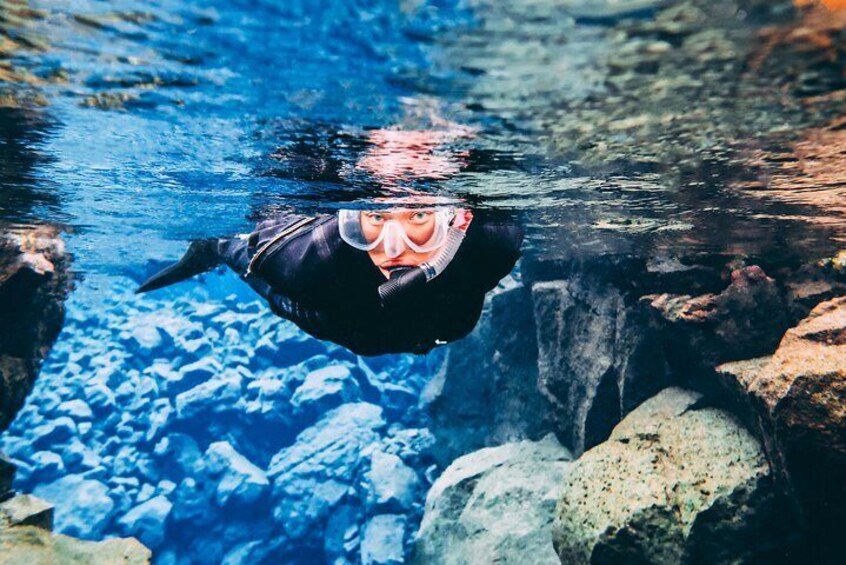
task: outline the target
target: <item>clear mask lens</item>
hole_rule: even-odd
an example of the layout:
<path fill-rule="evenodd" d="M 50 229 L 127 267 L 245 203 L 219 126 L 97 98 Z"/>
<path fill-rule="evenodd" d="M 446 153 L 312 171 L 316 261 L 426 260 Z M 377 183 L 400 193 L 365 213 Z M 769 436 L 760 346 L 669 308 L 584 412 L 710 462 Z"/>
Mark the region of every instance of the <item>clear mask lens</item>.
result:
<path fill-rule="evenodd" d="M 364 251 L 369 251 L 383 244 L 385 253 L 390 259 L 399 256 L 407 247 L 420 254 L 440 248 L 446 241 L 450 222 L 455 212 L 450 208 L 433 209 L 396 209 L 379 211 L 339 210 L 339 229 L 341 237 L 347 244 Z"/>

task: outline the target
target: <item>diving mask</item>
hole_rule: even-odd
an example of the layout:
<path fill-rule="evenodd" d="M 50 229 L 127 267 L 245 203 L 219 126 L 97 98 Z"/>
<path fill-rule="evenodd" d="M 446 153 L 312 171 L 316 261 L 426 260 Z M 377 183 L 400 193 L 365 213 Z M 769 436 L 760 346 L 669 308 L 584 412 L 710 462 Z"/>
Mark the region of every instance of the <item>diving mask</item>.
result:
<path fill-rule="evenodd" d="M 383 244 L 385 253 L 390 258 L 397 257 L 407 248 L 419 253 L 425 253 L 438 249 L 446 243 L 450 225 L 455 213 L 452 208 L 410 208 L 394 209 L 369 211 L 357 210 L 339 210 L 339 229 L 341 237 L 346 243 L 359 250 L 369 251 Z"/>

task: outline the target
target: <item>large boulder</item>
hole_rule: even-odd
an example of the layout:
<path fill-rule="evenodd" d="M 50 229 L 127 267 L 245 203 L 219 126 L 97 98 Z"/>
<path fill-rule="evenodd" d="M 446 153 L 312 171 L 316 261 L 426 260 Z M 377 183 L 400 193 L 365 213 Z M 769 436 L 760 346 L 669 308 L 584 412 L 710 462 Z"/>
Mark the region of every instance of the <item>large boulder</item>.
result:
<path fill-rule="evenodd" d="M 776 282 L 757 265 L 732 270 L 730 284 L 721 292 L 696 296 L 669 294 L 646 295 L 641 300 L 654 313 L 656 323 L 661 329 L 667 357 L 672 369 L 679 375 L 689 374 L 698 367 L 703 367 L 709 375 L 712 367 L 718 363 L 755 357 L 772 353 L 789 324 L 787 298 Z"/>
<path fill-rule="evenodd" d="M 538 389 L 538 363 L 532 314 L 531 291 L 509 277 L 489 296 L 478 324 L 471 334 L 448 347 L 442 367 L 427 384 L 422 396 L 423 403 L 427 405 L 430 417 L 430 429 L 437 439 L 439 448 L 433 453 L 443 468 L 449 465 L 455 458 L 483 447 L 527 439 L 538 439 L 550 430 L 551 404 Z"/>
<path fill-rule="evenodd" d="M 538 386 L 555 407 L 556 430 L 563 443 L 577 454 L 606 439 L 615 425 L 634 407 L 670 384 L 660 344 L 647 329 L 646 316 L 642 308 L 628 300 L 625 293 L 610 282 L 603 273 L 587 270 L 575 273 L 567 279 L 535 283 L 532 287 L 538 354 Z"/>
<path fill-rule="evenodd" d="M 555 503 L 561 482 L 567 474 L 573 456 L 550 434 L 537 442 L 526 440 L 480 450 L 460 458 L 447 468 L 427 494 L 425 513 L 415 543 L 413 562 L 455 565 L 471 563 L 550 564 L 558 562 L 550 541 L 549 528 L 554 516 Z"/>
<path fill-rule="evenodd" d="M 767 446 L 772 463 L 778 468 L 802 511 L 808 531 L 820 541 L 812 545 L 823 552 L 825 543 L 833 553 L 837 538 L 835 531 L 846 519 L 846 364 L 846 296 L 818 304 L 807 318 L 786 333 L 775 353 L 770 357 L 723 365 L 719 369 L 723 378 L 751 410 Z"/>
<path fill-rule="evenodd" d="M 700 394 L 669 387 L 630 413 L 614 430 L 609 439 L 581 456 L 563 482 L 553 529 L 553 543 L 562 563 L 705 563 L 764 562 L 787 544 L 790 513 L 783 507 L 763 451 L 755 438 L 723 411 L 699 406 Z"/>

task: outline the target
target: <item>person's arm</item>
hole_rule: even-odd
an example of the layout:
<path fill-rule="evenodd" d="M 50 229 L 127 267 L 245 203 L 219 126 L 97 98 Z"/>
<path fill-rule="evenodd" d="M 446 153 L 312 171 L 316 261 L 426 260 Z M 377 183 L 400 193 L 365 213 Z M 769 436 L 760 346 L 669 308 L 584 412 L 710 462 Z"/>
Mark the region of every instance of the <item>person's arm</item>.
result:
<path fill-rule="evenodd" d="M 470 247 L 471 252 L 467 262 L 473 265 L 474 270 L 478 277 L 478 283 L 484 292 L 491 290 L 505 277 L 509 274 L 514 267 L 521 254 L 521 246 L 523 239 L 523 231 L 518 225 L 509 221 L 493 221 L 487 220 L 479 223 L 477 232 L 473 234 L 474 240 Z"/>

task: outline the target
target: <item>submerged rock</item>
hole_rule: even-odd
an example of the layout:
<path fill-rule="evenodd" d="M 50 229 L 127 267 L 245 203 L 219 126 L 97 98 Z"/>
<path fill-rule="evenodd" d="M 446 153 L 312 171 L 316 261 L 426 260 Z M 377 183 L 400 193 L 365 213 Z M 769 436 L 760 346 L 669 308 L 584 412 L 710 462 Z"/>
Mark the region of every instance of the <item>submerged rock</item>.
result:
<path fill-rule="evenodd" d="M 305 380 L 296 390 L 290 402 L 297 409 L 302 411 L 307 410 L 320 414 L 347 402 L 352 402 L 359 399 L 361 395 L 358 384 L 348 367 L 344 365 L 333 365 L 313 371 L 306 376 Z"/>
<path fill-rule="evenodd" d="M 169 395 L 173 396 L 186 391 L 205 382 L 210 380 L 223 372 L 223 367 L 214 357 L 209 356 L 184 366 L 178 370 L 171 370 L 168 366 L 159 376 L 162 380 L 162 388 Z"/>
<path fill-rule="evenodd" d="M 138 537 L 144 544 L 152 549 L 156 549 L 163 541 L 165 532 L 166 522 L 172 508 L 172 504 L 167 497 L 161 495 L 150 499 L 135 507 L 122 517 L 118 522 L 123 534 Z"/>
<path fill-rule="evenodd" d="M 408 551 L 410 529 L 421 513 L 424 469 L 432 465 L 432 436 L 425 429 L 416 403 L 420 388 L 442 357 L 387 356 L 363 360 L 325 346 L 263 309 L 240 309 L 234 296 L 227 307 L 205 295 L 205 284 L 195 287 L 200 300 L 134 296 L 130 284 L 112 307 L 101 309 L 98 295 L 90 308 L 84 289 L 75 296 L 68 329 L 28 404 L 1 442 L 19 468 L 16 486 L 24 492 L 33 490 L 56 505 L 57 530 L 94 537 L 134 534 L 153 548 L 162 565 L 196 562 L 257 563 L 360 562 L 365 526 L 377 515 L 399 515 L 405 525 L 398 546 L 376 520 L 369 535 L 375 561 L 386 546 Z M 135 356 L 136 340 L 125 337 L 140 318 L 153 325 L 164 343 Z M 213 353 L 198 360 L 185 344 L 203 339 L 215 345 Z M 200 324 L 195 313 L 211 303 L 220 313 Z M 253 342 L 263 339 L 263 360 L 252 368 Z M 11 478 L 0 472 L 0 498 L 10 495 Z M 298 340 L 303 346 L 291 353 L 286 344 Z M 305 350 L 319 353 L 302 360 Z M 295 393 L 300 410 L 291 405 Z"/>
<path fill-rule="evenodd" d="M 24 494 L 16 496 L 4 502 L 0 503 L 0 523 L 5 519 L 9 526 L 34 526 L 51 532 L 53 525 L 53 506 L 43 500 L 33 496 Z"/>
<path fill-rule="evenodd" d="M 191 436 L 180 433 L 172 433 L 160 440 L 155 446 L 153 454 L 162 464 L 167 466 L 174 470 L 179 478 L 193 474 L 196 464 L 201 459 L 202 454 L 197 443 Z"/>
<path fill-rule="evenodd" d="M 154 353 L 160 353 L 165 354 L 168 352 L 163 352 L 156 351 L 164 345 L 164 337 L 161 331 L 154 326 L 146 325 L 138 325 L 129 329 L 126 333 L 125 339 L 127 340 L 129 348 L 133 349 L 143 356 L 148 356 Z"/>
<path fill-rule="evenodd" d="M 151 560 L 151 552 L 135 539 L 112 539 L 100 542 L 83 541 L 59 534 L 52 534 L 40 528 L 31 526 L 21 526 L 4 529 L 0 527 L 0 550 L 4 563 L 37 565 L 44 564 L 79 565 L 148 565 Z"/>
<path fill-rule="evenodd" d="M 205 454 L 206 469 L 209 473 L 220 476 L 216 491 L 216 500 L 219 506 L 223 507 L 231 502 L 239 506 L 249 505 L 261 500 L 269 490 L 270 484 L 264 472 L 239 453 L 227 442 L 215 442 L 209 446 Z"/>
<path fill-rule="evenodd" d="M 65 470 L 64 462 L 58 454 L 47 451 L 40 451 L 33 454 L 30 458 L 33 468 L 31 476 L 33 480 L 48 482 L 56 479 L 63 475 Z"/>
<path fill-rule="evenodd" d="M 840 550 L 836 530 L 846 519 L 846 487 L 843 480 L 846 475 L 846 296 L 819 304 L 798 326 L 787 331 L 778 348 L 771 357 L 723 365 L 720 369 L 723 378 L 728 380 L 732 389 L 751 410 L 767 446 L 772 462 L 783 475 L 803 514 L 806 525 L 814 538 L 824 541 L 815 544 L 815 549 L 833 554 Z"/>
<path fill-rule="evenodd" d="M 697 296 L 663 294 L 646 296 L 641 299 L 661 318 L 670 366 L 680 374 L 692 371 L 691 363 L 697 363 L 710 367 L 721 362 L 750 358 L 771 353 L 775 349 L 789 322 L 787 300 L 775 281 L 759 267 L 752 266 L 734 270 L 728 287 L 720 293 Z"/>
<path fill-rule="evenodd" d="M 401 565 L 404 561 L 404 541 L 406 530 L 406 519 L 403 515 L 389 514 L 376 515 L 366 524 L 361 545 L 361 565 Z"/>
<path fill-rule="evenodd" d="M 45 447 L 64 443 L 68 441 L 77 434 L 77 426 L 73 419 L 66 416 L 62 416 L 46 423 L 32 430 L 31 434 L 33 445 L 37 447 Z"/>
<path fill-rule="evenodd" d="M 322 530 L 330 513 L 353 488 L 354 481 L 361 471 L 368 454 L 380 440 L 379 432 L 385 425 L 380 407 L 368 403 L 360 402 L 343 405 L 329 412 L 313 426 L 303 431 L 293 445 L 282 450 L 273 457 L 268 473 L 273 481 L 274 520 L 285 528 L 286 533 L 307 547 L 323 547 Z"/>
<path fill-rule="evenodd" d="M 219 414 L 234 411 L 237 404 L 242 397 L 242 384 L 243 378 L 237 371 L 231 370 L 217 376 L 213 379 L 205 382 L 177 395 L 175 400 L 176 416 L 179 420 L 196 420 L 204 418 L 213 418 Z"/>
<path fill-rule="evenodd" d="M 239 565 L 253 563 L 261 563 L 266 556 L 270 549 L 264 541 L 253 541 L 238 545 L 225 554 L 220 565 Z"/>
<path fill-rule="evenodd" d="M 187 526 L 202 527 L 212 522 L 215 517 L 213 513 L 213 499 L 215 495 L 214 485 L 199 483 L 192 477 L 187 477 L 178 485 L 173 494 L 174 507 L 171 513 L 171 520 L 176 523 L 181 523 Z"/>
<path fill-rule="evenodd" d="M 527 439 L 538 439 L 550 430 L 552 403 L 538 389 L 538 348 L 535 341 L 531 291 L 526 286 L 508 277 L 487 299 L 479 323 L 467 337 L 448 346 L 443 364 L 426 386 L 421 399 L 427 406 L 430 418 L 429 428 L 437 441 L 439 448 L 432 453 L 442 467 L 448 466 L 455 458 L 483 447 Z"/>
<path fill-rule="evenodd" d="M 608 563 L 728 563 L 765 561 L 789 541 L 790 515 L 775 490 L 775 483 L 761 448 L 755 439 L 722 410 L 696 407 L 701 395 L 671 387 L 644 403 L 622 420 L 608 440 L 582 455 L 563 482 L 553 529 L 554 546 L 563 564 Z"/>
<path fill-rule="evenodd" d="M 551 434 L 536 442 L 527 440 L 477 451 L 460 458 L 447 468 L 428 493 L 425 512 L 415 543 L 413 562 L 418 564 L 433 563 L 452 565 L 471 563 L 551 564 L 558 562 L 550 541 L 549 528 L 554 516 L 555 503 L 561 483 L 570 468 L 571 455 Z"/>
<path fill-rule="evenodd" d="M 111 517 L 115 505 L 110 497 L 108 487 L 98 480 L 88 479 L 81 475 L 67 475 L 51 483 L 36 486 L 34 494 L 62 508 L 73 508 L 73 512 L 56 512 L 55 526 L 59 532 L 85 539 L 96 539 L 100 538 Z"/>
<path fill-rule="evenodd" d="M 379 451 L 375 451 L 371 457 L 371 466 L 368 474 L 369 486 L 368 491 L 369 497 L 368 501 L 371 506 L 380 508 L 410 510 L 417 498 L 417 490 L 419 486 L 419 481 L 416 473 L 397 456 Z"/>
<path fill-rule="evenodd" d="M 670 384 L 662 349 L 654 336 L 646 330 L 646 318 L 642 310 L 629 304 L 625 294 L 601 274 L 588 271 L 573 274 L 569 279 L 535 283 L 532 288 L 538 353 L 538 386 L 553 404 L 558 434 L 566 446 L 578 454 L 604 440 L 624 415 L 644 400 Z"/>
<path fill-rule="evenodd" d="M 58 415 L 67 416 L 78 422 L 81 420 L 90 420 L 93 415 L 91 409 L 85 401 L 77 398 L 63 402 L 57 409 Z"/>

